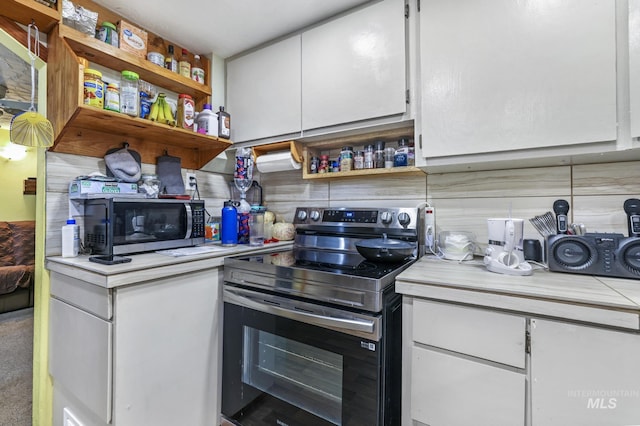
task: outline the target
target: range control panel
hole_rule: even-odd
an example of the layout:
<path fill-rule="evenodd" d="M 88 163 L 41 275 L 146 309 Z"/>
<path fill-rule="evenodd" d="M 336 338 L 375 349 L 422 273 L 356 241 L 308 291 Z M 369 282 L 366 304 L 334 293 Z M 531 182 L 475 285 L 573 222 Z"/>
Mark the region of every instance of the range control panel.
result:
<path fill-rule="evenodd" d="M 370 228 L 407 229 L 417 229 L 419 225 L 418 214 L 418 209 L 414 208 L 332 208 L 310 207 L 297 207 L 294 219 L 294 225 L 298 226 L 311 225 L 316 225 L 326 227 L 347 227 Z"/>

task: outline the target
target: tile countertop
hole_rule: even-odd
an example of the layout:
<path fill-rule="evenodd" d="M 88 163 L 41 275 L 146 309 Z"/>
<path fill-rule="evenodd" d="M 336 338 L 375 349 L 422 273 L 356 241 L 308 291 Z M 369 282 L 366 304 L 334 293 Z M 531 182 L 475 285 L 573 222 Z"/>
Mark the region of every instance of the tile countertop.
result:
<path fill-rule="evenodd" d="M 174 275 L 179 275 L 222 266 L 226 257 L 255 252 L 265 252 L 286 249 L 292 247 L 293 241 L 284 241 L 266 244 L 262 247 L 253 247 L 246 245 L 238 245 L 231 247 L 223 247 L 218 244 L 204 244 L 202 253 L 177 256 L 172 256 L 154 252 L 129 255 L 124 256 L 132 258 L 132 262 L 112 265 L 105 265 L 89 261 L 89 256 L 84 255 L 72 258 L 64 258 L 59 256 L 47 257 L 45 266 L 48 270 L 73 277 L 106 288 L 110 288 L 162 278 Z"/>
<path fill-rule="evenodd" d="M 396 277 L 396 291 L 405 295 L 450 302 L 461 303 L 534 315 L 593 323 L 635 330 L 640 330 L 640 280 L 623 279 L 554 272 L 550 272 L 541 268 L 535 269 L 531 276 L 513 276 L 494 273 L 487 270 L 481 259 L 463 263 L 438 259 L 432 256 L 425 256 Z"/>

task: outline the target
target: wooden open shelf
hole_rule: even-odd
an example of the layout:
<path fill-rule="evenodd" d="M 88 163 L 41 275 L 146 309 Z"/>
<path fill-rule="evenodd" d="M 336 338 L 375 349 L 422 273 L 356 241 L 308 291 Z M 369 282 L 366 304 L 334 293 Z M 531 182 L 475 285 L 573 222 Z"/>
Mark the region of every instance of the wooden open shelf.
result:
<path fill-rule="evenodd" d="M 404 167 L 383 168 L 367 169 L 361 169 L 349 171 L 322 173 L 318 173 L 312 174 L 307 172 L 306 168 L 303 168 L 303 179 L 327 179 L 340 178 L 364 176 L 380 176 L 380 177 L 398 174 L 421 175 L 425 175 L 424 171 L 416 167 L 410 166 L 406 166 Z"/>
<path fill-rule="evenodd" d="M 38 28 L 43 33 L 48 33 L 61 19 L 61 14 L 58 9 L 51 8 L 32 0 L 2 0 L 2 8 L 0 11 L 0 15 L 4 16 L 23 25 L 27 25 L 34 21 Z M 57 2 L 58 8 L 61 7 L 61 0 Z"/>
<path fill-rule="evenodd" d="M 212 92 L 211 87 L 197 82 L 154 64 L 149 61 L 107 44 L 95 38 L 62 24 L 59 29 L 59 34 L 78 57 L 84 57 L 89 61 L 117 71 L 128 70 L 138 73 L 141 79 L 167 90 L 175 92 L 188 94 L 195 98 L 211 96 Z"/>

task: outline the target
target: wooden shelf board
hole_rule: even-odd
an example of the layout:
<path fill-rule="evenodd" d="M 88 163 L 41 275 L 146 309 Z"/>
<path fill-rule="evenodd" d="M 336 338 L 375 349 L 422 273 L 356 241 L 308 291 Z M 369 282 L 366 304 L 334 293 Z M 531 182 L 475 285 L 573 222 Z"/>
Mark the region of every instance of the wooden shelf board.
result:
<path fill-rule="evenodd" d="M 199 83 L 154 64 L 147 60 L 138 57 L 67 26 L 61 24 L 59 32 L 77 56 L 85 58 L 89 61 L 117 71 L 128 70 L 138 73 L 141 79 L 158 86 L 162 89 L 188 94 L 195 98 L 200 98 L 204 96 L 211 96 L 212 90 L 210 86 Z"/>
<path fill-rule="evenodd" d="M 420 175 L 426 174 L 422 169 L 411 166 L 406 166 L 404 167 L 383 168 L 371 169 L 362 169 L 349 171 L 339 172 L 320 173 L 312 174 L 303 171 L 303 179 L 326 179 L 368 176 L 375 176 L 399 174 Z"/>
<path fill-rule="evenodd" d="M 0 14 L 24 25 L 28 25 L 33 20 L 38 27 L 39 31 L 43 33 L 48 33 L 61 19 L 61 14 L 57 9 L 51 8 L 41 4 L 33 0 L 3 0 L 3 5 Z"/>
<path fill-rule="evenodd" d="M 140 153 L 144 163 L 155 164 L 156 157 L 165 153 L 182 158 L 182 168 L 198 169 L 232 145 L 231 141 L 201 134 L 191 131 L 117 113 L 81 104 L 75 112 L 50 149 L 54 152 L 70 153 L 102 158 L 108 149 L 121 146 L 123 142 L 129 143 L 130 147 Z"/>

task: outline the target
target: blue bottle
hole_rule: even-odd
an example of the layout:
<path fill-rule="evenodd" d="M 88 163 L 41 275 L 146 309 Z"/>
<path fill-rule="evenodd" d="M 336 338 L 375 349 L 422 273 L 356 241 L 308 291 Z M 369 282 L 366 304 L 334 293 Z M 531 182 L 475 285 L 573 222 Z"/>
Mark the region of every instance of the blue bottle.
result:
<path fill-rule="evenodd" d="M 235 246 L 238 242 L 238 229 L 237 210 L 233 201 L 229 200 L 224 202 L 224 206 L 222 210 L 221 230 L 220 230 L 222 246 Z"/>

